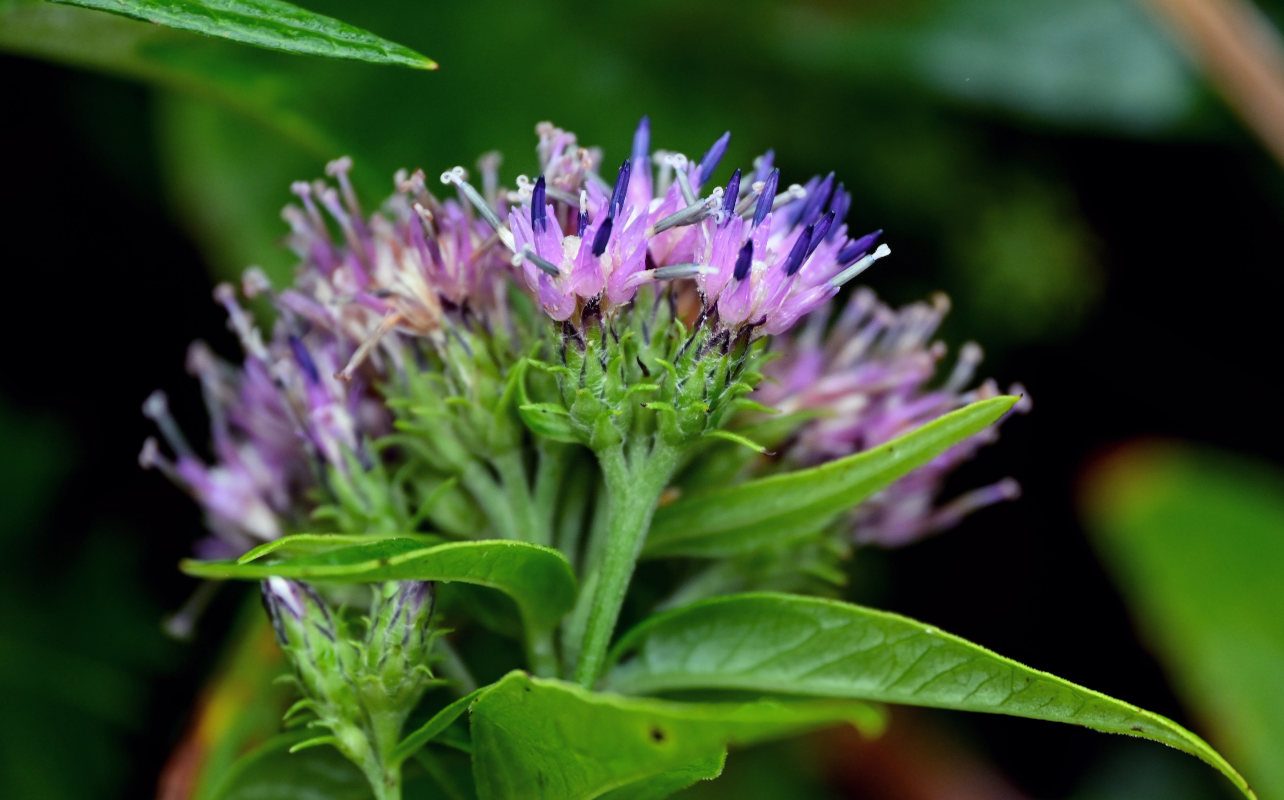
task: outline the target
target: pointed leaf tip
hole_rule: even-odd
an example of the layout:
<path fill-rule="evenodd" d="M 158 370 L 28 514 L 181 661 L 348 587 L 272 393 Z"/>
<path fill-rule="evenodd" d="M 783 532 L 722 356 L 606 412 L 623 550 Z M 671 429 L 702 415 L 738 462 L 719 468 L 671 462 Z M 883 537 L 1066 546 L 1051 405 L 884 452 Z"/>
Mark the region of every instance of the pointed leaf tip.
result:
<path fill-rule="evenodd" d="M 260 47 L 294 53 L 402 66 L 417 69 L 434 70 L 439 67 L 433 60 L 411 49 L 334 18 L 314 13 L 282 0 L 171 0 L 162 4 L 149 0 L 52 0 L 52 2 L 106 12 L 182 30 Z"/>

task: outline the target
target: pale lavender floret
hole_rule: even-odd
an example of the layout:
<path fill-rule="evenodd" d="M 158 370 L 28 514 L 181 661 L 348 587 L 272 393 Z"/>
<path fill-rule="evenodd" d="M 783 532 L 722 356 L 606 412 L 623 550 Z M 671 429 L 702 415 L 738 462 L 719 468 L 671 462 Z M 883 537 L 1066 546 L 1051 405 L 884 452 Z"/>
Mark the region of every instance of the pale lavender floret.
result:
<path fill-rule="evenodd" d="M 766 378 L 754 398 L 785 413 L 820 410 L 825 416 L 807 423 L 785 450 L 786 457 L 801 464 L 821 463 L 875 447 L 973 401 L 1000 393 L 990 380 L 973 389 L 966 389 L 981 358 L 979 346 L 965 344 L 950 375 L 936 387 L 932 385 L 946 348 L 932 339 L 949 306 L 942 295 L 932 305 L 916 304 L 894 311 L 879 302 L 871 291 L 863 289 L 853 295 L 826 336 L 827 313 L 814 315 L 802 331 L 782 341 L 785 356 L 766 365 Z M 959 444 L 862 503 L 850 518 L 856 541 L 893 547 L 950 527 L 971 511 L 1016 496 L 1020 489 L 1009 479 L 972 491 L 941 505 L 937 501 L 948 474 L 999 435 L 995 425 Z M 1023 398 L 1013 411 L 1028 411 L 1029 398 Z M 1024 390 L 1015 385 L 1009 392 L 1019 395 Z"/>
<path fill-rule="evenodd" d="M 423 334 L 437 330 L 445 306 L 479 308 L 493 304 L 499 273 L 474 257 L 478 243 L 489 234 L 454 201 L 440 202 L 427 193 L 421 175 L 399 177 L 400 194 L 390 201 L 385 215 L 364 218 L 348 180 L 349 160 L 341 159 L 327 167 L 340 188 L 296 183 L 295 190 L 303 205 L 285 211 L 292 230 L 290 243 L 304 261 L 294 287 L 274 295 L 262 273 L 248 271 L 244 282 L 247 295 L 267 294 L 281 315 L 270 337 L 265 338 L 227 284 L 214 290 L 245 353 L 241 366 L 223 363 L 198 342 L 189 351 L 188 370 L 199 378 L 210 417 L 210 461 L 199 458 L 178 432 L 159 394 L 145 406 L 174 451 L 173 460 L 161 454 L 159 444 L 150 439 L 139 457 L 145 466 L 156 467 L 199 500 L 211 530 L 235 552 L 280 535 L 299 514 L 299 500 L 326 466 L 346 472 L 352 456 L 363 462 L 365 441 L 389 430 L 388 409 L 368 391 L 371 381 L 403 363 L 402 342 L 391 335 L 395 330 Z M 322 213 L 329 213 L 343 234 L 343 244 L 333 242 Z"/>

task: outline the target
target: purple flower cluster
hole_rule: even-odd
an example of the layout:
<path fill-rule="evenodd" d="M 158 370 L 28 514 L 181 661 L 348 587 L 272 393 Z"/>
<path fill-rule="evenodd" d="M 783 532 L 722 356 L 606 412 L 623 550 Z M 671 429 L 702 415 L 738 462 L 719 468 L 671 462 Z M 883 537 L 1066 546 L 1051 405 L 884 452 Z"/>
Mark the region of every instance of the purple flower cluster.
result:
<path fill-rule="evenodd" d="M 519 332 L 522 323 L 506 303 L 507 280 L 515 276 L 552 321 L 572 325 L 621 313 L 648 282 L 689 279 L 682 297 L 699 301 L 697 325 L 747 338 L 788 332 L 803 316 L 827 306 L 842 286 L 888 252 L 876 232 L 851 238 L 845 220 L 852 196 L 831 175 L 783 188 L 770 151 L 720 185 L 711 184 L 730 137 L 724 134 L 698 161 L 650 147 L 649 123 L 644 117 L 612 184 L 600 177 L 601 155 L 549 123 L 537 125 L 540 177 L 519 176 L 512 192 L 500 189 L 497 155 L 482 157 L 480 192 L 458 166 L 440 176 L 459 196 L 443 200 L 430 193 L 423 172 L 397 173 L 394 193 L 377 213 L 367 216 L 358 205 L 345 157 L 326 167 L 333 182 L 295 183 L 298 204 L 285 208 L 289 244 L 300 260 L 292 286 L 274 292 L 260 271 L 247 271 L 241 290 L 247 297 L 266 296 L 278 312 L 269 336 L 262 335 L 227 284 L 215 290 L 245 353 L 239 366 L 220 361 L 199 341 L 191 347 L 187 367 L 200 381 L 211 420 L 211 460 L 202 459 L 181 435 L 160 392 L 149 398 L 143 411 L 156 422 L 172 453 L 165 456 L 157 439 L 147 439 L 139 461 L 161 470 L 199 501 L 216 536 L 205 555 L 229 555 L 278 536 L 301 519 L 304 495 L 331 471 L 368 462 L 367 442 L 390 430 L 390 414 L 378 388 L 460 330 Z M 995 389 L 990 383 L 964 393 L 977 356 L 967 348 L 952 377 L 940 389 L 926 389 L 941 355 L 940 345 L 927 346 L 944 308 L 916 306 L 894 313 L 860 291 L 825 338 L 826 312 L 783 344 L 787 355 L 768 370 L 777 383 L 760 388 L 760 400 L 785 410 L 824 409 L 833 416 L 806 424 L 789 452 L 800 462 L 824 461 L 877 444 Z M 857 523 L 860 538 L 892 544 L 944 526 L 970 508 L 1012 493 L 1011 483 L 996 484 L 937 510 L 931 506 L 945 474 L 986 440 L 978 435 L 861 507 Z"/>
<path fill-rule="evenodd" d="M 389 200 L 383 213 L 367 218 L 359 207 L 348 176 L 349 159 L 333 161 L 326 169 L 339 185 L 296 183 L 292 188 L 301 203 L 282 212 L 292 231 L 288 241 L 301 260 L 293 286 L 276 294 L 260 271 L 247 271 L 242 288 L 246 297 L 268 295 L 279 316 L 266 341 L 228 284 L 215 289 L 245 354 L 239 367 L 221 361 L 200 341 L 190 347 L 187 369 L 200 380 L 211 421 L 212 465 L 196 454 L 170 416 L 164 394 L 155 392 L 144 405 L 144 413 L 156 422 L 175 455 L 167 458 L 154 438 L 145 441 L 139 463 L 159 469 L 198 500 L 216 537 L 205 544 L 203 555 L 228 555 L 283 534 L 284 521 L 299 517 L 301 496 L 329 466 L 344 471 L 353 457 L 363 462 L 366 439 L 389 431 L 389 414 L 372 385 L 401 368 L 410 355 L 404 335 L 430 337 L 440 334 L 445 315 L 495 306 L 499 283 L 497 271 L 486 269 L 482 229 L 466 207 L 452 201 L 440 202 L 426 191 L 422 173 L 397 176 L 399 193 Z"/>
<path fill-rule="evenodd" d="M 697 163 L 680 154 L 650 151 L 649 122 L 644 117 L 635 134 L 631 157 L 621 165 L 612 186 L 598 177 L 599 156 L 578 147 L 574 135 L 546 124 L 539 128 L 542 175 L 532 184 L 525 180 L 507 217 L 517 264 L 527 285 L 553 320 L 567 320 L 589 307 L 609 314 L 630 302 L 642 284 L 656 280 L 694 277 L 706 317 L 729 329 L 750 328 L 756 335 L 781 333 L 834 296 L 842 285 L 889 252 L 887 245 L 876 246 L 879 231 L 851 240 L 844 220 L 852 198 L 832 175 L 779 191 L 779 175 L 770 152 L 759 158 L 747 178 L 738 168 L 725 186 L 716 186 L 702 196 L 726 150 L 730 134 L 722 136 Z M 443 180 L 460 180 L 448 174 Z"/>
<path fill-rule="evenodd" d="M 944 295 L 896 310 L 879 302 L 873 292 L 863 288 L 855 292 L 830 327 L 827 312 L 812 316 L 800 332 L 781 343 L 783 356 L 765 367 L 766 378 L 754 398 L 785 413 L 820 412 L 822 416 L 805 424 L 784 451 L 787 458 L 803 464 L 820 463 L 875 447 L 972 402 L 1001 394 L 993 381 L 987 380 L 975 388 L 967 389 L 983 354 L 974 342 L 964 345 L 949 376 L 933 386 L 946 345 L 932 339 L 949 308 Z M 852 524 L 856 541 L 894 547 L 955 525 L 964 516 L 976 509 L 1018 496 L 1019 486 L 1010 478 L 964 494 L 942 505 L 936 505 L 948 474 L 999 435 L 993 425 L 952 448 L 862 503 L 853 513 Z M 1027 395 L 1012 410 L 1023 413 L 1031 406 Z M 1016 384 L 1007 393 L 1023 395 L 1025 390 Z"/>

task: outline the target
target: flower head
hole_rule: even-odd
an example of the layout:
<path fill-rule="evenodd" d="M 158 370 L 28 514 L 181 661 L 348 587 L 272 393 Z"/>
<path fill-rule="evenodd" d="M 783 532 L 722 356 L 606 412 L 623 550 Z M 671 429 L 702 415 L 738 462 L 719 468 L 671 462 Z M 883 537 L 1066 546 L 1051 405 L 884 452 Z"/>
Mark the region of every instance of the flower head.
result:
<path fill-rule="evenodd" d="M 650 123 L 644 118 L 636 133 L 631 156 L 619 167 L 612 185 L 597 177 L 598 160 L 591 151 L 579 150 L 573 159 L 566 152 L 575 146 L 574 136 L 548 126 L 541 129 L 543 173 L 508 213 L 508 226 L 514 234 L 514 263 L 522 269 L 525 282 L 554 320 L 565 321 L 587 306 L 607 312 L 631 302 L 641 284 L 657 280 L 694 278 L 707 317 L 734 331 L 748 326 L 756 335 L 781 333 L 836 294 L 841 286 L 890 251 L 884 246 L 874 247 L 878 233 L 850 241 L 845 220 L 851 197 L 830 175 L 778 193 L 779 171 L 770 167 L 775 157 L 769 153 L 758 160 L 749 182 L 737 168 L 725 186 L 714 186 L 702 195 L 727 149 L 730 134 L 721 137 L 697 163 L 678 153 L 649 153 Z"/>

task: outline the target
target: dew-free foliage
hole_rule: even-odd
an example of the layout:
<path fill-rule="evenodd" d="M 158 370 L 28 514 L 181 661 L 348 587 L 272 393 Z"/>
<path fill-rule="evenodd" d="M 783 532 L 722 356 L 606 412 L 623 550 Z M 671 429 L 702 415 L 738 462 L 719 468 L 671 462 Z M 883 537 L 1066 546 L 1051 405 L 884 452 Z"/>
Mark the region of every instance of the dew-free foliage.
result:
<path fill-rule="evenodd" d="M 588 800 L 614 790 L 617 798 L 654 798 L 719 773 L 724 749 L 839 724 L 851 724 L 870 736 L 882 730 L 882 713 L 868 704 L 843 700 L 763 701 L 732 703 L 683 703 L 589 692 L 575 685 L 513 672 L 482 694 L 470 710 L 476 784 L 480 800 Z"/>
<path fill-rule="evenodd" d="M 104 11 L 179 29 L 267 48 L 302 54 L 351 59 L 423 69 L 436 69 L 436 63 L 408 48 L 381 38 L 369 32 L 324 15 L 316 14 L 281 0 L 164 0 L 160 2 L 141 0 L 50 0 L 53 2 Z"/>
<path fill-rule="evenodd" d="M 498 589 L 513 598 L 527 623 L 534 629 L 547 629 L 556 623 L 572 604 L 577 590 L 574 576 L 564 556 L 552 548 L 512 541 L 488 541 L 458 542 L 425 547 L 419 538 L 381 538 L 366 544 L 350 544 L 347 537 L 339 537 L 340 546 L 275 562 L 183 561 L 182 568 L 190 575 L 207 578 L 258 580 L 273 576 L 302 580 L 353 583 L 400 580 L 458 581 Z"/>
<path fill-rule="evenodd" d="M 821 530 L 840 514 L 957 443 L 991 425 L 1009 411 L 1019 398 L 1003 396 L 972 403 L 883 445 L 814 467 L 749 481 L 735 486 L 693 493 L 657 510 L 643 553 L 644 557 L 678 556 L 719 557 L 777 544 Z"/>
<path fill-rule="evenodd" d="M 720 597 L 650 618 L 622 637 L 613 655 L 624 660 L 607 673 L 606 687 L 630 694 L 672 693 L 687 690 L 725 690 L 849 698 L 1002 714 L 1076 724 L 1102 731 L 1142 737 L 1161 742 L 1204 760 L 1227 776 L 1248 797 L 1254 796 L 1242 777 L 1204 741 L 1166 718 L 1003 657 L 960 638 L 902 616 L 837 601 L 791 595 L 762 593 Z"/>

